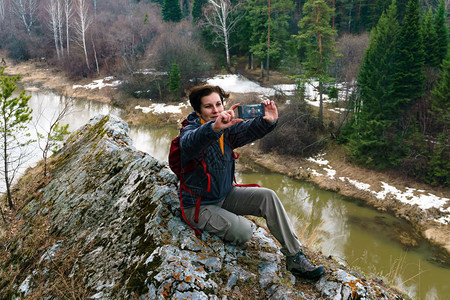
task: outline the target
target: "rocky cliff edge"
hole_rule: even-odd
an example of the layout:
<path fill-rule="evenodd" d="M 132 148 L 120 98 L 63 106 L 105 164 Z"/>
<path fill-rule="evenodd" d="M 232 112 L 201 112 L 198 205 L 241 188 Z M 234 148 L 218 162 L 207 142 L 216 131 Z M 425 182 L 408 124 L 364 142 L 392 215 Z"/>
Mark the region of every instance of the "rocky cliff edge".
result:
<path fill-rule="evenodd" d="M 283 257 L 276 242 L 263 226 L 254 225 L 254 236 L 245 249 L 232 245 L 206 233 L 199 238 L 180 218 L 176 177 L 165 163 L 135 149 L 129 137 L 127 124 L 114 115 L 98 115 L 68 138 L 63 149 L 52 158 L 51 177 L 35 191 L 29 193 L 28 201 L 17 210 L 16 220 L 22 220 L 16 234 L 2 247 L 3 263 L 0 267 L 0 298 L 13 299 L 22 298 L 59 299 L 63 298 L 90 299 L 336 299 L 402 299 L 402 294 L 376 280 L 363 278 L 332 259 L 316 253 L 310 253 L 315 262 L 326 265 L 327 272 L 318 282 L 296 278 L 285 269 Z"/>

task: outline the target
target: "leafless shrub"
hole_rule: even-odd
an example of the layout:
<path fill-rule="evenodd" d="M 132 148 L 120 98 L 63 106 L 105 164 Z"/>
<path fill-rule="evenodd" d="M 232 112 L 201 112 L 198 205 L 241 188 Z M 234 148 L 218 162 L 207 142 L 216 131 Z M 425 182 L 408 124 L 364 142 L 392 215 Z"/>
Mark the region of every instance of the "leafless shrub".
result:
<path fill-rule="evenodd" d="M 261 140 L 261 149 L 266 152 L 275 151 L 281 154 L 300 156 L 309 156 L 322 149 L 326 140 L 321 137 L 322 131 L 322 127 L 317 117 L 314 117 L 304 101 L 301 101 L 297 99 L 297 100 L 286 106 L 283 110 L 279 111 L 279 123 L 276 129 L 270 134 Z"/>
<path fill-rule="evenodd" d="M 338 52 L 342 56 L 335 58 L 336 76 L 340 81 L 349 82 L 355 81 L 366 49 L 369 43 L 369 33 L 364 33 L 359 35 L 345 34 L 340 37 L 338 41 Z"/>
<path fill-rule="evenodd" d="M 187 89 L 194 84 L 198 84 L 204 77 L 208 75 L 208 71 L 213 67 L 214 60 L 210 54 L 206 51 L 202 45 L 197 31 L 192 26 L 190 22 L 186 21 L 177 24 L 175 29 L 166 27 L 164 32 L 156 39 L 152 41 L 151 45 L 146 54 L 147 59 L 146 64 L 149 68 L 169 73 L 172 63 L 176 63 L 179 68 L 181 76 L 181 90 Z"/>

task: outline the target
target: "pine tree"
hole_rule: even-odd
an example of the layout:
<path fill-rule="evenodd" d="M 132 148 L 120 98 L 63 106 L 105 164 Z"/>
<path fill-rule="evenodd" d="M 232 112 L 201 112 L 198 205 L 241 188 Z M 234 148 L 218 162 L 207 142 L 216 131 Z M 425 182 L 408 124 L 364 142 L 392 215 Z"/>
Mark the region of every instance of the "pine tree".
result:
<path fill-rule="evenodd" d="M 443 61 L 446 56 L 448 48 L 449 40 L 449 35 L 448 28 L 446 22 L 447 18 L 446 16 L 447 12 L 445 6 L 445 1 L 441 0 L 441 1 L 435 14 L 434 25 L 435 23 L 435 29 L 437 36 L 439 59 L 439 65 Z"/>
<path fill-rule="evenodd" d="M 178 64 L 174 62 L 175 63 L 172 63 L 170 72 L 169 77 L 169 91 L 172 93 L 176 94 L 178 93 L 180 88 L 180 84 L 181 76 Z"/>
<path fill-rule="evenodd" d="M 178 0 L 164 0 L 162 8 L 162 12 L 163 20 L 167 22 L 177 22 L 181 21 L 182 17 L 181 9 Z"/>
<path fill-rule="evenodd" d="M 434 116 L 435 123 L 433 127 L 437 129 L 441 132 L 445 132 L 448 138 L 450 131 L 450 66 L 450 51 L 448 51 L 446 59 L 444 59 L 441 65 L 440 77 L 432 93 L 432 113 Z"/>
<path fill-rule="evenodd" d="M 394 109 L 393 113 L 399 113 L 399 109 L 406 108 L 414 100 L 419 98 L 423 95 L 424 87 L 424 76 L 423 72 L 424 58 L 424 53 L 422 44 L 422 40 L 419 7 L 419 0 L 409 0 L 406 11 L 406 15 L 402 23 L 398 39 L 398 50 L 396 53 L 394 84 L 395 90 L 392 99 Z"/>
<path fill-rule="evenodd" d="M 196 23 L 202 18 L 203 14 L 202 9 L 206 3 L 208 1 L 206 0 L 195 0 L 193 1 L 192 14 L 193 22 Z"/>
<path fill-rule="evenodd" d="M 436 33 L 436 29 L 434 25 L 432 9 L 430 8 L 427 13 L 423 22 L 422 29 L 423 42 L 424 56 L 424 65 L 432 67 L 438 67 L 440 63 L 440 59 L 441 55 L 439 53 L 438 42 L 438 38 Z"/>
<path fill-rule="evenodd" d="M 298 35 L 296 36 L 306 48 L 306 54 L 307 58 L 303 65 L 306 71 L 306 77 L 319 80 L 317 88 L 319 92 L 320 99 L 319 122 L 322 123 L 323 119 L 323 103 L 322 99 L 324 83 L 328 81 L 328 68 L 332 62 L 331 59 L 336 53 L 336 43 L 335 41 L 336 31 L 331 28 L 330 22 L 333 11 L 324 0 L 308 0 L 303 7 L 304 16 L 299 23 L 300 30 Z"/>
<path fill-rule="evenodd" d="M 250 37 L 249 44 L 250 52 L 259 57 L 260 61 L 266 61 L 268 54 L 272 65 L 276 65 L 281 60 L 286 42 L 289 38 L 289 23 L 290 15 L 294 9 L 294 3 L 290 0 L 248 0 L 245 5 L 245 9 L 247 13 L 245 18 L 249 25 L 250 29 Z M 269 14 L 269 2 L 270 4 L 270 17 Z"/>
<path fill-rule="evenodd" d="M 431 112 L 434 117 L 433 128 L 437 132 L 435 133 L 436 139 L 430 159 L 427 175 L 427 181 L 432 184 L 439 184 L 444 186 L 448 186 L 450 179 L 450 152 L 447 145 L 450 134 L 450 51 L 447 51 L 447 57 L 442 61 L 441 68 L 440 77 L 432 93 L 431 102 L 432 100 L 432 110 Z"/>
<path fill-rule="evenodd" d="M 342 137 L 348 141 L 347 146 L 353 158 L 359 162 L 371 166 L 383 168 L 388 167 L 394 159 L 390 156 L 398 145 L 393 144 L 391 130 L 397 115 L 391 114 L 391 110 L 395 109 L 391 100 L 394 88 L 393 83 L 394 65 L 396 54 L 396 45 L 399 28 L 397 20 L 397 7 L 394 0 L 385 14 L 384 12 L 371 33 L 371 39 L 358 75 L 358 84 L 359 94 L 358 101 L 355 105 L 355 116 L 344 129 Z"/>
<path fill-rule="evenodd" d="M 183 0 L 182 3 L 182 16 L 183 18 L 188 16 L 189 14 L 189 5 L 188 0 Z"/>

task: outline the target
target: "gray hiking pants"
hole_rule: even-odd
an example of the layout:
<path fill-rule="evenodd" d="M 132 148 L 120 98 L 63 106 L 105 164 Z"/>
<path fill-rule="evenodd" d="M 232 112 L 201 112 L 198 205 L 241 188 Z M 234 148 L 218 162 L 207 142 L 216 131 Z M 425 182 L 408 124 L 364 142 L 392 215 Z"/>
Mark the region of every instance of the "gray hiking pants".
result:
<path fill-rule="evenodd" d="M 201 230 L 218 236 L 224 240 L 238 244 L 244 243 L 250 240 L 253 233 L 252 222 L 242 215 L 250 215 L 265 218 L 268 227 L 273 236 L 282 244 L 281 252 L 287 256 L 291 256 L 297 253 L 300 249 L 301 245 L 290 223 L 284 207 L 275 192 L 269 189 L 260 187 L 234 187 L 223 201 L 212 205 L 204 205 L 200 206 L 199 217 L 198 223 L 194 223 L 195 211 L 195 207 L 185 209 L 185 214 L 189 222 L 194 226 Z"/>

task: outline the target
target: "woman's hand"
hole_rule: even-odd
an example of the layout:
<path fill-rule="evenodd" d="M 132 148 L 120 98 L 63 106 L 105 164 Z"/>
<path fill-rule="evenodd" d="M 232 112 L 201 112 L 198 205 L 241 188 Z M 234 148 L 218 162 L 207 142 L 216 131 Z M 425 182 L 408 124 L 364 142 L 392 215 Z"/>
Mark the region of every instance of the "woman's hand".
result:
<path fill-rule="evenodd" d="M 266 100 L 263 102 L 265 110 L 265 116 L 262 118 L 265 120 L 270 124 L 275 122 L 278 118 L 278 113 L 277 108 L 274 102 L 275 101 Z"/>
<path fill-rule="evenodd" d="M 228 128 L 238 123 L 243 121 L 243 119 L 235 119 L 235 116 L 234 109 L 238 107 L 241 104 L 234 104 L 229 110 L 221 112 L 212 125 L 212 129 L 216 132 L 218 132 Z"/>

